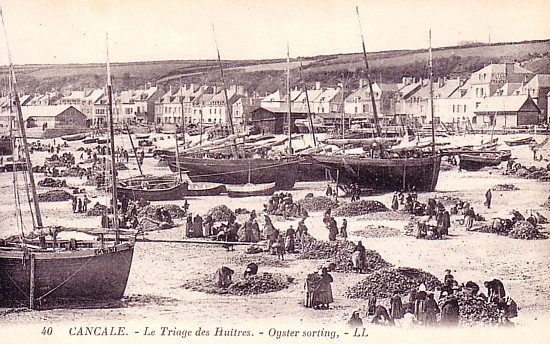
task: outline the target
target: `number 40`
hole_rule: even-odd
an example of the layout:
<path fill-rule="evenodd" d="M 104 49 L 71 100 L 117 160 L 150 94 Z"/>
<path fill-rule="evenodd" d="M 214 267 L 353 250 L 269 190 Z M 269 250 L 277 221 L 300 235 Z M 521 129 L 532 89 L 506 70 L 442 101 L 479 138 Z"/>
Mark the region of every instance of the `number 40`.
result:
<path fill-rule="evenodd" d="M 48 335 L 48 336 L 52 335 L 53 331 L 53 328 L 51 327 L 44 327 L 41 333 L 43 335 Z"/>

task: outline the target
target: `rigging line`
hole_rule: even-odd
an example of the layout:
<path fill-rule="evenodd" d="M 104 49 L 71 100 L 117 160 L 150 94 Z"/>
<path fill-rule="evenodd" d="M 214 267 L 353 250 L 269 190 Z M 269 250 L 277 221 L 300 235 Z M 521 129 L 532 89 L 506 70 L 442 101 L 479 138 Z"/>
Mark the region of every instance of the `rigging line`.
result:
<path fill-rule="evenodd" d="M 35 299 L 38 301 L 40 301 L 41 300 L 55 291 L 65 284 L 67 282 L 79 272 L 95 257 L 95 256 L 96 255 L 92 256 L 80 267 L 62 282 L 57 286 L 52 289 L 43 295 Z"/>
<path fill-rule="evenodd" d="M 8 272 L 5 271 L 5 275 L 8 276 L 9 279 L 14 285 L 25 297 L 28 301 L 29 297 L 28 294 L 22 290 L 20 286 L 17 283 L 11 276 Z"/>

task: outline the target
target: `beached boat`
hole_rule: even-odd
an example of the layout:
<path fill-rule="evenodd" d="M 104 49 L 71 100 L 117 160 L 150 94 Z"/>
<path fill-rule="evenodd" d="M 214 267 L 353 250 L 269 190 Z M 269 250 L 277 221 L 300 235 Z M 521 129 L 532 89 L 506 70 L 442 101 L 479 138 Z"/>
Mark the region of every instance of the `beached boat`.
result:
<path fill-rule="evenodd" d="M 441 160 L 441 156 L 431 156 L 416 158 L 372 158 L 348 155 L 325 155 L 317 154 L 309 156 L 326 167 L 330 171 L 332 178 L 336 179 L 338 183 L 349 184 L 353 183 L 370 189 L 390 191 L 411 189 L 414 186 L 417 191 L 433 191 L 437 183 L 439 174 Z"/>
<path fill-rule="evenodd" d="M 347 154 L 334 155 L 310 154 L 310 157 L 326 167 L 335 181 L 340 184 L 357 184 L 361 187 L 376 190 L 392 191 L 413 189 L 413 187 L 418 191 L 433 191 L 436 186 L 440 171 L 441 155 L 436 152 L 434 133 L 435 130 L 432 123 L 432 139 L 430 144 L 432 148 L 430 153 L 426 153 L 417 148 L 400 152 L 392 152 L 384 147 L 381 132 L 371 80 L 367 77 L 376 132 L 375 138 L 366 141 L 370 146 L 371 155 L 361 154 L 357 155 Z M 363 54 L 366 75 L 369 75 L 367 56 L 363 39 Z M 431 42 L 429 53 L 430 67 L 430 89 L 432 85 L 432 66 Z M 336 140 L 345 143 L 351 140 Z M 433 122 L 433 105 L 431 111 Z M 367 148 L 363 143 L 363 150 Z"/>
<path fill-rule="evenodd" d="M 192 183 L 188 184 L 188 188 L 187 193 L 188 196 L 216 196 L 226 192 L 226 187 L 224 184 L 214 183 L 202 182 L 197 183 Z"/>
<path fill-rule="evenodd" d="M 186 170 L 189 178 L 194 182 L 209 182 L 225 184 L 245 184 L 249 182 L 256 184 L 262 184 L 275 182 L 277 189 L 288 190 L 293 189 L 297 176 L 297 163 L 301 160 L 297 157 L 292 157 L 277 159 L 245 158 L 239 159 L 228 159 L 196 158 L 181 156 L 179 158 L 179 168 L 174 157 L 165 157 L 172 172 L 176 172 L 180 169 Z"/>
<path fill-rule="evenodd" d="M 96 143 L 98 142 L 98 138 L 96 137 L 94 138 L 86 138 L 82 140 L 82 143 L 87 144 L 91 144 Z"/>
<path fill-rule="evenodd" d="M 508 146 L 512 146 L 527 145 L 535 141 L 532 136 L 529 136 L 529 137 L 514 139 L 508 140 L 504 140 L 504 141 Z"/>
<path fill-rule="evenodd" d="M 502 153 L 498 151 L 492 152 L 486 151 L 484 152 L 467 153 L 459 154 L 459 164 L 460 168 L 465 170 L 472 171 L 476 171 L 482 168 L 492 166 L 498 166 L 502 161 Z"/>
<path fill-rule="evenodd" d="M 151 134 L 135 134 L 136 139 L 140 140 L 141 139 L 149 139 L 150 135 Z"/>
<path fill-rule="evenodd" d="M 179 179 L 174 176 L 158 176 L 144 175 L 117 181 L 117 195 L 119 199 L 123 197 L 133 200 L 138 200 L 143 199 L 147 201 L 178 200 L 182 200 L 187 195 L 188 187 L 188 183 L 180 181 Z"/>
<path fill-rule="evenodd" d="M 109 245 L 103 241 L 103 236 L 97 241 L 98 247 L 88 248 L 79 247 L 78 241 L 74 240 L 69 250 L 55 245 L 55 239 L 51 245 L 47 245 L 45 236 L 39 240 L 40 245 L 29 245 L 24 237 L 23 226 L 18 226 L 22 233 L 15 239 L 0 240 L 0 301 L 2 305 L 15 306 L 25 304 L 32 308 L 49 304 L 57 306 L 65 304 L 70 305 L 75 303 L 81 306 L 84 302 L 111 301 L 119 301 L 124 293 L 131 268 L 134 249 L 134 242 L 120 243 L 118 232 L 118 224 L 115 220 L 113 226 L 117 232 L 114 245 Z M 13 64 L 10 57 L 9 65 L 12 78 L 12 85 L 21 141 L 27 167 L 28 183 L 24 183 L 30 190 L 33 225 L 35 232 L 55 232 L 57 227 L 48 228 L 43 226 L 41 213 L 35 186 L 32 166 L 21 107 L 15 83 Z M 108 73 L 108 91 L 111 95 L 110 73 Z M 116 181 L 116 171 L 112 170 L 113 181 Z M 23 223 L 23 218 L 20 212 L 18 223 Z M 114 160 L 114 147 L 110 158 Z M 15 193 L 19 192 L 14 182 Z M 112 111 L 110 111 L 110 119 L 112 124 Z M 115 207 L 114 215 L 116 219 L 117 211 Z"/>
<path fill-rule="evenodd" d="M 87 133 L 79 133 L 77 134 L 67 135 L 60 137 L 65 141 L 77 141 L 85 139 L 87 137 Z"/>
<path fill-rule="evenodd" d="M 269 196 L 273 194 L 277 188 L 275 182 L 270 183 L 260 184 L 254 184 L 250 183 L 242 185 L 227 185 L 226 187 L 228 196 L 234 198 L 241 197 L 264 196 Z"/>

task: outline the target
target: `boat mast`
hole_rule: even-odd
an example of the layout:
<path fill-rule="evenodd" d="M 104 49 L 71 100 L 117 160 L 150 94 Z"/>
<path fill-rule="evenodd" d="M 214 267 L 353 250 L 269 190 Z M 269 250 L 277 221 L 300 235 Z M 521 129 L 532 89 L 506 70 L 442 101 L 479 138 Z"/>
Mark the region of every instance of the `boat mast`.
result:
<path fill-rule="evenodd" d="M 309 99 L 307 90 L 307 86 L 304 79 L 302 69 L 302 63 L 300 63 L 300 75 L 303 85 L 303 87 L 305 94 L 307 104 L 308 116 L 308 120 L 310 127 L 313 143 L 314 147 L 316 147 L 317 146 L 314 128 L 312 119 L 311 114 Z"/>
<path fill-rule="evenodd" d="M 9 62 L 9 66 L 12 84 L 12 90 L 17 113 L 17 117 L 21 134 L 26 162 L 26 165 L 32 197 L 32 201 L 35 209 L 35 219 L 37 228 L 42 228 L 43 224 L 38 199 L 30 156 L 26 133 L 20 100 L 17 90 L 17 85 L 13 63 L 7 37 L 7 35 L 2 11 L 0 7 L 0 16 L 2 23 L 4 35 L 6 43 Z M 15 167 L 15 160 L 14 165 Z"/>
<path fill-rule="evenodd" d="M 185 143 L 186 125 L 185 120 L 186 120 L 184 112 L 184 106 L 183 91 L 183 87 L 182 80 L 180 77 L 180 102 L 181 108 L 182 122 L 182 126 L 183 144 L 185 148 Z M 177 125 L 176 123 L 176 148 L 177 146 Z"/>
<path fill-rule="evenodd" d="M 112 93 L 112 88 L 111 75 L 109 55 L 108 48 L 108 33 L 106 36 L 107 44 L 106 50 L 107 64 L 107 82 L 108 104 L 109 125 L 110 137 L 111 161 L 112 192 L 112 196 L 113 222 L 113 227 L 115 231 L 115 244 L 119 244 L 120 240 L 118 228 L 119 228 L 118 223 L 117 195 L 116 178 L 116 165 L 114 151 L 114 135 L 113 116 Z"/>
<path fill-rule="evenodd" d="M 342 117 L 342 139 L 345 139 L 345 88 L 346 84 L 344 79 L 343 81 L 342 86 L 342 99 L 341 103 Z M 350 124 L 350 128 L 351 130 L 351 126 Z"/>
<path fill-rule="evenodd" d="M 220 71 L 221 79 L 223 90 L 226 106 L 227 119 L 229 130 L 230 135 L 234 135 L 234 130 L 232 114 L 231 108 L 229 102 L 226 85 L 224 77 L 223 69 L 221 61 L 219 49 L 216 37 L 215 30 L 213 23 L 212 22 L 212 26 L 217 53 L 218 64 Z M 238 154 L 235 139 L 232 139 L 233 143 L 231 144 L 232 148 L 231 150 L 235 158 L 238 158 Z M 201 122 L 202 124 L 202 117 Z"/>
<path fill-rule="evenodd" d="M 369 89 L 373 112 L 373 116 L 375 124 L 376 133 L 377 137 L 381 137 L 381 132 L 377 110 L 375 100 L 370 74 L 367 56 L 366 51 L 364 38 L 362 30 L 361 25 L 358 6 L 356 6 L 356 11 L 358 19 L 359 27 L 361 36 L 363 53 L 363 57 L 365 65 L 365 71 Z"/>
<path fill-rule="evenodd" d="M 179 150 L 177 136 L 178 129 L 178 125 L 176 123 L 175 128 L 175 151 L 176 157 L 175 155 L 176 161 L 176 167 L 178 171 L 179 175 L 179 180 L 181 183 L 182 179 L 182 173 L 180 168 L 179 157 Z"/>
<path fill-rule="evenodd" d="M 129 139 L 136 161 L 141 176 L 143 176 L 143 174 L 141 164 L 139 158 L 138 160 L 137 150 L 133 142 L 130 131 L 128 127 L 128 125 L 126 125 L 126 130 L 128 133 Z"/>
<path fill-rule="evenodd" d="M 429 76 L 430 90 L 429 88 L 430 96 L 430 101 L 431 123 L 432 146 L 432 155 L 436 156 L 435 141 L 435 129 L 434 116 L 433 81 L 433 60 L 432 55 L 431 32 L 431 28 L 429 31 Z"/>
<path fill-rule="evenodd" d="M 234 133 L 234 129 L 233 124 L 232 113 L 231 108 L 229 104 L 227 90 L 224 77 L 223 69 L 221 61 L 220 54 L 215 32 L 214 26 L 212 23 L 212 28 L 213 30 L 217 53 L 218 65 L 220 70 L 222 86 L 223 88 L 226 106 L 227 115 L 227 119 L 229 127 L 230 133 L 232 136 Z"/>
<path fill-rule="evenodd" d="M 291 130 L 292 132 L 291 123 L 291 97 L 290 76 L 290 67 L 289 48 L 289 44 L 287 41 L 287 89 L 288 95 L 287 99 L 288 107 L 287 115 L 288 129 L 288 155 L 292 154 L 292 141 Z M 306 94 L 307 96 L 307 91 Z"/>

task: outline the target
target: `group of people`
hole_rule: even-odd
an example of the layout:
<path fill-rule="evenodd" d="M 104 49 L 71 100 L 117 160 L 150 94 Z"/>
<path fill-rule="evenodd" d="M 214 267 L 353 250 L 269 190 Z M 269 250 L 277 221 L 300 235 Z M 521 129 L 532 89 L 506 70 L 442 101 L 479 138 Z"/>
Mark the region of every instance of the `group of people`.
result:
<path fill-rule="evenodd" d="M 91 202 L 87 196 L 86 194 L 85 196 L 81 197 L 75 195 L 72 199 L 72 209 L 73 213 L 85 213 L 87 212 L 88 204 L 91 203 Z"/>
<path fill-rule="evenodd" d="M 308 215 L 307 211 L 302 208 L 300 204 L 293 201 L 292 194 L 288 193 L 280 192 L 281 193 L 276 193 L 268 200 L 267 204 L 264 204 L 264 212 L 269 215 L 275 215 L 282 216 L 286 219 L 293 217 L 307 217 Z"/>
<path fill-rule="evenodd" d="M 328 272 L 327 267 L 322 267 L 320 270 L 316 269 L 310 274 L 308 274 L 304 285 L 305 291 L 305 295 L 304 306 L 308 308 L 321 309 L 329 309 L 329 305 L 333 302 L 332 286 L 333 278 Z"/>
<path fill-rule="evenodd" d="M 336 241 L 339 234 L 346 241 L 348 236 L 347 229 L 347 222 L 346 218 L 342 219 L 342 224 L 339 230 L 336 220 L 332 215 L 332 211 L 329 207 L 325 212 L 323 218 L 323 222 L 325 226 L 328 231 L 328 241 Z"/>
<path fill-rule="evenodd" d="M 517 317 L 517 303 L 506 294 L 503 283 L 499 279 L 483 282 L 487 290 L 487 296 L 479 292 L 480 288 L 475 282 L 469 281 L 465 284 L 459 285 L 452 275 L 451 270 L 447 269 L 444 278 L 443 286 L 439 290 L 438 300 L 433 292 L 427 291 L 426 285 L 422 282 L 418 288 L 411 291 L 406 302 L 396 293 L 389 299 L 389 309 L 377 303 L 376 297 L 372 296 L 368 298 L 368 310 L 365 316 L 373 316 L 371 323 L 393 326 L 398 324 L 403 327 L 422 326 L 430 327 L 435 326 L 458 326 L 460 319 L 460 306 L 457 294 L 461 292 L 483 300 L 496 305 L 499 311 L 499 322 L 503 325 L 512 325 L 510 318 Z M 363 321 L 360 316 L 360 312 L 354 311 L 347 324 L 354 328 L 363 326 Z"/>

